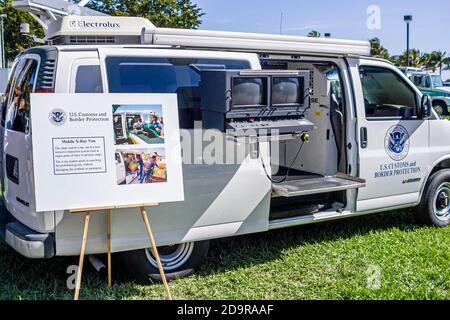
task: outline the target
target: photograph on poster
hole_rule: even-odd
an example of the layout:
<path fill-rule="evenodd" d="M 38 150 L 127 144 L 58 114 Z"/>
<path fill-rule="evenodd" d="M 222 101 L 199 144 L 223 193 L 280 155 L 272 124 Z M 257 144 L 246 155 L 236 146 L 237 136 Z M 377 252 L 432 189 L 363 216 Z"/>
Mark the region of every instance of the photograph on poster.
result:
<path fill-rule="evenodd" d="M 114 132 L 114 137 L 115 145 L 143 145 L 164 144 L 164 120 L 162 108 L 162 105 L 113 105 L 112 108 L 113 112 Z"/>
<path fill-rule="evenodd" d="M 163 183 L 167 182 L 167 173 L 166 154 L 164 148 L 153 148 L 151 149 L 117 150 L 115 156 L 116 161 L 117 181 L 118 185 L 132 185 L 158 183 Z"/>

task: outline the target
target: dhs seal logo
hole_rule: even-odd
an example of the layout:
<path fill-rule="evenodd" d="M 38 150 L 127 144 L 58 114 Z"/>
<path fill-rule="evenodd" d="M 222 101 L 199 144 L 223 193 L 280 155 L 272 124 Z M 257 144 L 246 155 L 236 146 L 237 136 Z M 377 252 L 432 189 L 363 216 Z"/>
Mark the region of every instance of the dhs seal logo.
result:
<path fill-rule="evenodd" d="M 408 131 L 402 125 L 397 125 L 389 129 L 386 136 L 385 141 L 385 148 L 387 153 L 392 160 L 396 161 L 400 161 L 406 158 L 409 153 L 410 145 L 410 137 Z"/>
<path fill-rule="evenodd" d="M 65 124 L 67 120 L 67 116 L 64 110 L 60 109 L 55 109 L 50 112 L 49 117 L 50 122 L 56 126 L 61 126 Z"/>

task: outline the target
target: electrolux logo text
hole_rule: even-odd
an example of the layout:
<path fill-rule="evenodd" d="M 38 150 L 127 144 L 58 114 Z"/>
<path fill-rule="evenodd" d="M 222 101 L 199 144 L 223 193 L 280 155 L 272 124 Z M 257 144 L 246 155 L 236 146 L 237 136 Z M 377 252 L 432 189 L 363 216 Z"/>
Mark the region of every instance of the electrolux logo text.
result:
<path fill-rule="evenodd" d="M 95 28 L 114 29 L 118 29 L 120 28 L 120 24 L 121 23 L 108 21 L 104 22 L 98 22 L 78 21 L 73 20 L 69 21 L 69 27 L 72 28 Z"/>

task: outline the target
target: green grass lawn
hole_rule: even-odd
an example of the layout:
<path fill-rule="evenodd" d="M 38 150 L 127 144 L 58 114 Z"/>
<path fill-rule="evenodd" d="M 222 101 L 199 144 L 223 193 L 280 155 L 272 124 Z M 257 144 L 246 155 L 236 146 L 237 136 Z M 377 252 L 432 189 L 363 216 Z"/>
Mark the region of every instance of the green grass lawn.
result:
<path fill-rule="evenodd" d="M 416 226 L 409 211 L 401 211 L 312 225 L 229 239 L 214 241 L 207 262 L 195 276 L 170 283 L 175 299 L 450 299 L 450 228 L 440 229 Z M 76 258 L 57 258 L 47 261 L 33 261 L 22 257 L 0 242 L 0 299 L 72 299 L 72 292 L 66 288 L 66 267 L 76 263 Z M 158 284 L 146 286 L 138 285 L 122 276 L 117 263 L 113 264 L 115 278 L 120 279 L 110 291 L 105 281 L 86 264 L 80 299 L 164 299 L 164 289 Z"/>

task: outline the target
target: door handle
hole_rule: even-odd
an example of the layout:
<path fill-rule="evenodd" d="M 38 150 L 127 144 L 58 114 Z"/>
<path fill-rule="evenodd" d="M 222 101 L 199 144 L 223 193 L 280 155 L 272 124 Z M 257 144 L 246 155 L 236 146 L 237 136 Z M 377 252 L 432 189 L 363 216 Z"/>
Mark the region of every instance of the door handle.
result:
<path fill-rule="evenodd" d="M 368 147 L 368 132 L 366 127 L 362 127 L 360 130 L 360 138 L 361 148 L 364 149 Z"/>

